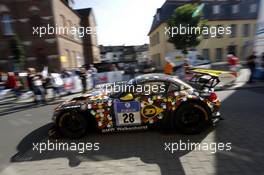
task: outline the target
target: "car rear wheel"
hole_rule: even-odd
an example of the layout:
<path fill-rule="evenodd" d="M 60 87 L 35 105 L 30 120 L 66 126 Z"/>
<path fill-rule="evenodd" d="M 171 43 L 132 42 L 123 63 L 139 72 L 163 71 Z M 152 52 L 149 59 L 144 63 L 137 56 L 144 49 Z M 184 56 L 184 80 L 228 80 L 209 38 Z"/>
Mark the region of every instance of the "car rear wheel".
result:
<path fill-rule="evenodd" d="M 60 133 L 65 137 L 74 139 L 79 138 L 85 135 L 87 131 L 87 122 L 84 117 L 80 112 L 76 111 L 66 111 L 59 117 L 58 122 L 58 126 L 57 124 Z"/>
<path fill-rule="evenodd" d="M 175 112 L 175 116 L 173 118 L 173 124 L 174 128 L 182 133 L 187 134 L 197 134 L 205 130 L 209 125 L 209 119 L 210 117 L 208 111 L 201 105 L 197 103 L 187 103 L 182 106 Z"/>

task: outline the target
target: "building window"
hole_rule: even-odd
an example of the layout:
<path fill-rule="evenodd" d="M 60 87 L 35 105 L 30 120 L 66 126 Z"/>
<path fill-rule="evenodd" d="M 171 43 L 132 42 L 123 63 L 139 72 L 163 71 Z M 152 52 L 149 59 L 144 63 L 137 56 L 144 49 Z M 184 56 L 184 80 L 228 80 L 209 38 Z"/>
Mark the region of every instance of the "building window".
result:
<path fill-rule="evenodd" d="M 221 61 L 223 57 L 222 52 L 222 48 L 216 48 L 216 61 Z"/>
<path fill-rule="evenodd" d="M 250 13 L 254 13 L 257 12 L 257 4 L 251 4 L 250 7 Z"/>
<path fill-rule="evenodd" d="M 77 52 L 77 57 L 76 55 L 77 63 L 77 67 L 81 67 L 84 63 L 84 61 L 82 57 L 81 58 L 81 53 Z"/>
<path fill-rule="evenodd" d="M 67 49 L 65 50 L 66 52 L 67 59 L 68 67 L 72 67 L 71 62 L 72 64 L 71 59 L 71 54 L 69 50 Z"/>
<path fill-rule="evenodd" d="M 209 50 L 210 49 L 203 49 L 202 52 L 202 56 L 206 59 L 210 59 Z"/>
<path fill-rule="evenodd" d="M 220 5 L 214 5 L 213 8 L 213 14 L 219 14 L 220 12 Z"/>
<path fill-rule="evenodd" d="M 160 42 L 159 32 L 157 32 L 156 37 L 156 43 L 159 44 Z"/>
<path fill-rule="evenodd" d="M 239 5 L 237 4 L 233 5 L 232 6 L 232 14 L 235 14 L 239 12 Z"/>
<path fill-rule="evenodd" d="M 156 54 L 152 56 L 152 60 L 153 60 L 155 65 L 158 67 L 162 66 L 161 65 L 161 55 L 160 54 Z"/>
<path fill-rule="evenodd" d="M 255 24 L 254 23 L 253 28 L 252 32 L 253 30 L 252 35 L 255 36 L 256 35 L 257 29 L 257 24 Z"/>
<path fill-rule="evenodd" d="M 72 23 L 69 19 L 68 21 L 68 25 L 69 29 L 72 27 Z"/>
<path fill-rule="evenodd" d="M 250 33 L 250 24 L 244 24 L 243 27 L 243 37 L 249 37 Z"/>
<path fill-rule="evenodd" d="M 72 20 L 68 20 L 68 27 L 69 31 L 68 35 L 72 38 L 74 38 L 74 35 L 71 35 L 74 33 L 70 32 L 73 25 L 71 21 Z"/>
<path fill-rule="evenodd" d="M 60 18 L 61 22 L 60 22 L 63 27 L 66 27 L 67 26 L 65 17 L 62 15 L 60 15 Z"/>
<path fill-rule="evenodd" d="M 225 31 L 224 31 L 224 28 L 223 25 L 217 25 L 217 38 L 223 38 L 223 35 Z M 220 29 L 223 29 L 223 30 L 220 30 Z M 221 28 L 219 29 L 219 28 Z"/>
<path fill-rule="evenodd" d="M 3 30 L 3 34 L 7 36 L 13 35 L 14 33 L 13 34 L 12 24 L 12 20 L 10 16 L 11 15 L 6 14 L 5 13 L 2 17 L 1 21 Z"/>
<path fill-rule="evenodd" d="M 231 54 L 236 55 L 237 47 L 236 45 L 229 45 L 227 49 L 228 50 L 228 54 Z"/>
<path fill-rule="evenodd" d="M 237 25 L 236 24 L 232 24 L 231 27 L 231 31 L 230 38 L 235 38 L 237 34 Z"/>
<path fill-rule="evenodd" d="M 154 46 L 160 43 L 160 41 L 159 32 L 158 32 L 155 34 L 151 37 L 150 36 L 150 40 L 151 46 Z"/>
<path fill-rule="evenodd" d="M 75 40 L 79 40 L 80 38 L 78 32 L 75 32 L 74 34 L 74 38 Z M 80 28 L 76 26 L 78 25 L 74 25 L 74 28 L 76 29 Z"/>
<path fill-rule="evenodd" d="M 160 21 L 160 13 L 157 13 L 156 16 L 156 21 Z"/>
<path fill-rule="evenodd" d="M 40 9 L 36 6 L 30 6 L 29 11 L 33 12 L 36 11 L 40 11 Z"/>
<path fill-rule="evenodd" d="M 72 61 L 72 66 L 75 67 L 77 66 L 77 62 L 76 53 L 75 51 L 72 51 L 73 58 Z"/>

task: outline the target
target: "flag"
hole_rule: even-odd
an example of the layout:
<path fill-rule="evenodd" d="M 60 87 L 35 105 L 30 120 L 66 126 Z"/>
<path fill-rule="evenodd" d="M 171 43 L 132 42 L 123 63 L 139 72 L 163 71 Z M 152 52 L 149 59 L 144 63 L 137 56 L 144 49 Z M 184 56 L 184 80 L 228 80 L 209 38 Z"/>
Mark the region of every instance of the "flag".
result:
<path fill-rule="evenodd" d="M 193 11 L 192 17 L 196 17 L 198 14 L 199 16 L 199 14 L 203 9 L 205 5 L 204 4 L 203 2 L 202 4 L 200 4 L 194 12 Z"/>

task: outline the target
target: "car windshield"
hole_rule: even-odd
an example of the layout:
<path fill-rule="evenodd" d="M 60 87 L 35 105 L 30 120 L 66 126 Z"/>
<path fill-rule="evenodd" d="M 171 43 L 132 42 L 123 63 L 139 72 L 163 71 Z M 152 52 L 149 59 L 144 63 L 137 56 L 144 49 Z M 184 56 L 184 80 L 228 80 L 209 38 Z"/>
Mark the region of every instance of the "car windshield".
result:
<path fill-rule="evenodd" d="M 180 84 L 181 90 L 189 89 L 193 89 L 194 88 L 190 85 L 179 79 L 175 78 L 174 79 L 173 77 L 174 81 L 176 81 L 179 86 Z"/>
<path fill-rule="evenodd" d="M 108 95 L 109 93 L 109 96 L 113 98 L 117 98 L 122 94 L 126 92 L 127 92 L 127 85 L 129 85 L 129 82 L 123 81 L 124 82 L 119 82 L 109 83 L 102 85 L 101 84 L 98 88 L 103 91 L 107 93 Z"/>

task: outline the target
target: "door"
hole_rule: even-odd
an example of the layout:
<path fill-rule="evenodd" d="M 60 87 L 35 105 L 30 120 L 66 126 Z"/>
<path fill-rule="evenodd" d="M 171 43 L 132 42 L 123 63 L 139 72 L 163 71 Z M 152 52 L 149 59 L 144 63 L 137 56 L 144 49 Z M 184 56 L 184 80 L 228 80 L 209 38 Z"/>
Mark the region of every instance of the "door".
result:
<path fill-rule="evenodd" d="M 230 47 L 229 45 L 227 49 L 229 54 L 237 55 L 236 54 L 237 47 L 234 45 L 230 45 Z"/>
<path fill-rule="evenodd" d="M 114 104 L 115 118 L 115 122 L 117 127 L 128 126 L 134 126 L 141 125 L 142 123 L 141 117 L 140 114 L 140 102 L 134 99 L 130 101 L 116 101 Z"/>

